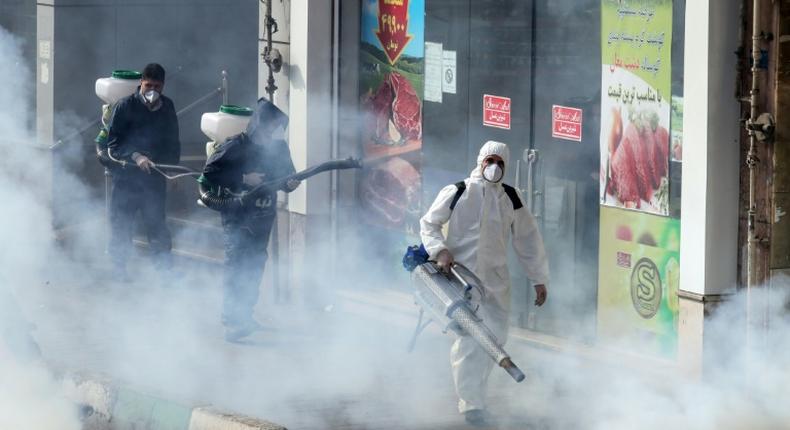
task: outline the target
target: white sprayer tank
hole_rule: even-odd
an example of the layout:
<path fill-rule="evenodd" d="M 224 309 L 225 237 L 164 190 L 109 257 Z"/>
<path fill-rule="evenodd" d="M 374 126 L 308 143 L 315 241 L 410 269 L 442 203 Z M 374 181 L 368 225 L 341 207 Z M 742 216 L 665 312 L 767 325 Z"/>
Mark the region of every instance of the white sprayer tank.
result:
<path fill-rule="evenodd" d="M 141 78 L 141 74 L 135 71 L 121 70 L 112 71 L 111 77 L 97 79 L 95 85 L 95 91 L 97 96 L 109 105 L 113 105 L 121 99 L 134 93 L 138 85 Z"/>
<path fill-rule="evenodd" d="M 98 135 L 95 140 L 98 144 L 105 144 L 108 136 L 108 132 L 107 128 L 109 124 L 115 104 L 121 99 L 134 93 L 138 87 L 142 74 L 136 71 L 124 70 L 115 70 L 110 77 L 97 79 L 95 85 L 95 93 L 104 103 L 101 110 L 102 114 L 101 118 L 102 126 Z"/>
<path fill-rule="evenodd" d="M 218 112 L 203 113 L 201 120 L 201 131 L 212 140 L 206 144 L 207 156 L 211 156 L 217 145 L 222 143 L 228 138 L 236 135 L 242 132 L 246 129 L 253 111 L 247 107 L 231 105 L 222 105 Z"/>

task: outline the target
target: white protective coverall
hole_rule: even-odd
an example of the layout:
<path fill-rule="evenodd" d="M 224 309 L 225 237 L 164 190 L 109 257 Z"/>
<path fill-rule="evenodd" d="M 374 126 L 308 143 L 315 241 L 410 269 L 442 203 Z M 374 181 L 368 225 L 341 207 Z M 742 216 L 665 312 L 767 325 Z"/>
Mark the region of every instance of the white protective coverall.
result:
<path fill-rule="evenodd" d="M 433 261 L 442 249 L 448 249 L 458 263 L 462 264 L 478 275 L 485 287 L 486 298 L 477 313 L 503 346 L 507 338 L 511 283 L 507 265 L 508 255 L 507 244 L 511 241 L 516 254 L 533 285 L 548 283 L 549 271 L 543 243 L 535 219 L 526 207 L 515 210 L 512 202 L 505 192 L 501 183 L 492 183 L 483 178 L 481 168 L 482 161 L 489 155 L 499 155 L 508 167 L 509 151 L 505 143 L 489 141 L 480 150 L 476 167 L 465 181 L 466 189 L 451 212 L 450 205 L 458 188 L 453 184 L 442 189 L 427 213 L 421 219 L 421 240 Z M 461 413 L 476 409 L 485 409 L 485 390 L 488 377 L 495 363 L 470 336 L 459 336 L 452 347 L 450 355 L 453 375 Z M 447 239 L 442 232 L 442 226 L 449 221 Z M 520 201 L 526 202 L 519 192 Z"/>

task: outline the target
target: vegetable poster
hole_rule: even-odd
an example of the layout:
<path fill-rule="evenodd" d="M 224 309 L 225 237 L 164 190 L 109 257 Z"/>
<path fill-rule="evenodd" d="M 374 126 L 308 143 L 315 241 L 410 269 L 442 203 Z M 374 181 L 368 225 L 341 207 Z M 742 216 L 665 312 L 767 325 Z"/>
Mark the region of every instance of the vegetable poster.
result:
<path fill-rule="evenodd" d="M 671 68 L 672 0 L 602 0 L 602 76 L 601 117 L 601 180 L 600 197 L 603 205 L 625 208 L 661 215 L 669 215 L 669 188 L 668 171 L 670 150 Z"/>
<path fill-rule="evenodd" d="M 421 178 L 422 114 L 424 75 L 424 0 L 363 0 L 362 5 L 359 78 L 360 82 L 360 110 L 362 114 L 362 152 L 369 161 L 361 176 L 359 191 L 365 220 L 373 224 L 390 228 L 413 230 L 417 224 L 420 214 Z"/>

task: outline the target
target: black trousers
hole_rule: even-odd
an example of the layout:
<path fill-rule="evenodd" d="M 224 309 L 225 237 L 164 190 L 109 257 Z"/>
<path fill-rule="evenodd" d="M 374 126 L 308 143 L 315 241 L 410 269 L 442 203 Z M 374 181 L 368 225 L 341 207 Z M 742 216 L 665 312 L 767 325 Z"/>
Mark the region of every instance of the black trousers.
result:
<path fill-rule="evenodd" d="M 157 265 L 168 267 L 171 263 L 170 253 L 172 246 L 171 235 L 166 224 L 166 183 L 164 178 L 157 174 L 148 175 L 144 176 L 137 175 L 130 177 L 113 177 L 110 207 L 110 216 L 111 234 L 109 248 L 110 255 L 114 264 L 124 266 L 132 250 L 132 240 L 135 224 L 135 216 L 140 213 L 151 251 Z"/>
<path fill-rule="evenodd" d="M 238 213 L 222 213 L 222 220 L 225 252 L 223 284 L 223 306 L 222 321 L 224 325 L 229 326 L 241 324 L 252 319 L 255 306 L 259 297 L 259 290 L 266 262 L 268 258 L 267 248 L 276 214 L 270 210 L 252 210 Z"/>

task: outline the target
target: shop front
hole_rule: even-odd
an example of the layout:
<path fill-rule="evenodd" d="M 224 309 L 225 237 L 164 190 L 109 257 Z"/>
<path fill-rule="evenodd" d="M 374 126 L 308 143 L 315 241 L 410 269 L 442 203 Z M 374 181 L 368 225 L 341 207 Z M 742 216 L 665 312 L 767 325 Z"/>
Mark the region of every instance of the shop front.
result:
<path fill-rule="evenodd" d="M 675 356 L 677 343 L 680 221 L 680 168 L 682 157 L 683 0 L 363 0 L 360 14 L 359 105 L 362 116 L 360 149 L 368 159 L 379 160 L 359 179 L 358 194 L 362 217 L 391 240 L 382 247 L 394 248 L 417 239 L 418 219 L 442 187 L 466 178 L 474 166 L 479 147 L 489 139 L 508 143 L 512 155 L 504 181 L 520 189 L 541 228 L 551 265 L 550 299 L 542 309 L 532 306 L 534 292 L 512 256 L 510 265 L 514 282 L 512 325 L 575 342 L 624 348 L 634 352 L 671 359 Z"/>

